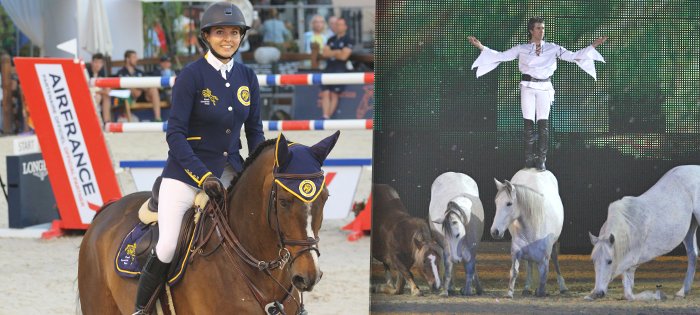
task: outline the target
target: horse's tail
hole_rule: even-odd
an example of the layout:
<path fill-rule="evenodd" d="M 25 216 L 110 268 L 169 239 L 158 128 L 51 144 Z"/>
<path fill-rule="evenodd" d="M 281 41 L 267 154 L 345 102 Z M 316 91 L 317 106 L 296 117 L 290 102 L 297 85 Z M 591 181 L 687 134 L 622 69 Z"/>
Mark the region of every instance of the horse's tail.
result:
<path fill-rule="evenodd" d="M 77 289 L 76 288 L 75 307 L 75 314 L 78 315 L 82 315 L 82 310 L 81 306 L 80 295 L 79 286 L 76 285 Z M 77 284 L 78 279 L 76 276 L 76 281 L 75 279 L 74 283 Z"/>

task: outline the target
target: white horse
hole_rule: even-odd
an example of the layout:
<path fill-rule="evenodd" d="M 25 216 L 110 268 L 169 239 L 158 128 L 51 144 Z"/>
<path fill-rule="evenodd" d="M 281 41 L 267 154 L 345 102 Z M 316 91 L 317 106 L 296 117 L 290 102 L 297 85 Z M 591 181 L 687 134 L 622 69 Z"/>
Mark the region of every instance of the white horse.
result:
<path fill-rule="evenodd" d="M 498 191 L 495 198 L 496 212 L 493 224 L 490 231 L 492 236 L 498 239 L 503 238 L 506 228 L 510 232 L 512 239 L 511 248 L 512 266 L 510 274 L 509 290 L 507 296 L 512 298 L 519 267 L 519 263 L 521 259 L 538 264 L 539 276 L 539 286 L 536 292 L 537 297 L 545 296 L 545 286 L 549 267 L 550 255 L 555 266 L 559 288 L 562 293 L 567 291 L 558 263 L 558 250 L 553 248 L 559 237 L 563 226 L 563 205 L 559 196 L 557 180 L 551 172 L 532 169 L 522 169 L 516 173 L 510 182 L 507 180 L 502 183 L 495 179 Z M 528 273 L 524 293 L 529 292 L 531 268 L 527 268 Z"/>
<path fill-rule="evenodd" d="M 460 291 L 462 295 L 472 295 L 471 285 L 473 280 L 476 290 L 476 294 L 482 295 L 483 291 L 476 270 L 476 249 L 482 237 L 484 225 L 484 215 L 483 206 L 480 200 L 477 184 L 473 179 L 463 173 L 447 172 L 437 177 L 434 181 L 431 188 L 431 197 L 429 209 L 430 219 L 435 229 L 442 232 L 450 246 L 444 250 L 445 255 L 444 288 L 442 295 L 447 295 L 447 290 L 455 288 L 452 282 L 452 271 L 453 263 L 463 263 L 466 276 L 465 285 Z"/>
<path fill-rule="evenodd" d="M 688 266 L 683 286 L 675 295 L 683 298 L 689 293 L 694 276 L 698 252 L 696 233 L 700 219 L 700 166 L 695 165 L 677 166 L 667 172 L 657 183 L 639 197 L 626 197 L 611 203 L 608 209 L 607 221 L 602 226 L 598 237 L 589 233 L 593 248 L 591 256 L 594 264 L 596 279 L 595 287 L 586 299 L 602 298 L 606 293 L 608 285 L 614 278 L 621 274 L 624 288 L 624 297 L 629 300 L 663 299 L 661 292 L 653 293 L 646 291 L 639 294 L 633 294 L 634 272 L 638 266 L 670 251 L 682 242 L 685 246 L 688 258 Z"/>

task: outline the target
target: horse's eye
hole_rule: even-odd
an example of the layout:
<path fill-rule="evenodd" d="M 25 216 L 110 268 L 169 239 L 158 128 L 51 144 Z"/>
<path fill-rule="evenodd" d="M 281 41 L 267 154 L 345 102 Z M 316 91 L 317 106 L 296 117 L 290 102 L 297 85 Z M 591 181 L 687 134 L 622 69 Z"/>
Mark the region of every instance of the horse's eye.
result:
<path fill-rule="evenodd" d="M 511 205 L 512 207 L 512 202 L 507 202 L 506 206 L 510 207 Z"/>
<path fill-rule="evenodd" d="M 607 260 L 607 264 L 610 265 L 612 264 L 612 260 Z"/>
<path fill-rule="evenodd" d="M 280 199 L 280 205 L 285 208 L 289 206 L 290 202 L 288 200 L 284 199 Z"/>

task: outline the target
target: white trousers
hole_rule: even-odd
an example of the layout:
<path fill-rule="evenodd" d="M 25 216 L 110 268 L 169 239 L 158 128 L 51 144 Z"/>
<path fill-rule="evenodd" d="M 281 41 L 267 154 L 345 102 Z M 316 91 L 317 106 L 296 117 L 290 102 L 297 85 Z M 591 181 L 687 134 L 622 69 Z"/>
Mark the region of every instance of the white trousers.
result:
<path fill-rule="evenodd" d="M 553 101 L 554 91 L 550 90 L 535 89 L 521 85 L 521 107 L 524 120 L 527 119 L 534 121 L 548 119 L 551 107 Z"/>
<path fill-rule="evenodd" d="M 160 261 L 167 263 L 172 262 L 175 252 L 184 214 L 193 206 L 194 199 L 196 195 L 201 189 L 189 185 L 177 180 L 163 177 L 159 191 L 158 218 L 159 239 L 156 245 L 156 254 Z M 220 179 L 227 189 L 235 172 L 231 166 L 227 165 Z"/>

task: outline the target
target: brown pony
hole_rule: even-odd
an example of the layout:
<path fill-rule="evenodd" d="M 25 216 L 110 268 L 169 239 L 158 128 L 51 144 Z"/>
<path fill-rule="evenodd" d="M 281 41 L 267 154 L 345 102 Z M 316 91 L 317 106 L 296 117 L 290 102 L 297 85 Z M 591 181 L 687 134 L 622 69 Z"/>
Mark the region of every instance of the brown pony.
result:
<path fill-rule="evenodd" d="M 435 291 L 441 288 L 439 269 L 443 262 L 444 256 L 444 249 L 447 245 L 439 232 L 432 229 L 427 220 L 414 217 L 409 215 L 398 194 L 391 186 L 382 184 L 374 184 L 372 189 L 373 201 L 373 223 L 371 248 L 372 256 L 383 264 L 385 271 L 386 283 L 378 285 L 371 289 L 375 292 L 393 294 L 402 294 L 407 281 L 413 296 L 423 295 L 415 283 L 411 268 L 415 267 L 428 284 L 431 290 Z M 397 274 L 394 281 L 392 273 Z M 446 288 L 443 288 L 447 295 Z"/>
<path fill-rule="evenodd" d="M 318 232 L 322 223 L 324 205 L 329 194 L 323 183 L 321 165 L 337 141 L 339 131 L 311 147 L 287 142 L 282 134 L 276 141 L 269 140 L 260 145 L 246 161 L 242 172 L 234 182 L 222 204 L 227 206 L 223 210 L 213 207 L 201 216 L 210 222 L 203 227 L 204 243 L 194 252 L 183 278 L 171 291 L 175 312 L 180 314 L 264 314 L 270 311 L 269 306 L 273 305 L 278 313 L 297 314 L 303 312 L 302 291 L 311 291 L 322 275 L 318 263 Z M 84 314 L 130 314 L 133 310 L 138 280 L 123 278 L 116 274 L 114 265 L 116 252 L 123 238 L 138 222 L 137 210 L 151 195 L 146 192 L 137 192 L 106 206 L 95 217 L 82 242 L 79 255 L 78 282 L 81 308 Z M 290 186 L 289 181 L 302 181 L 298 190 Z M 312 198 L 303 199 L 299 194 L 308 197 L 312 187 L 315 194 Z"/>

